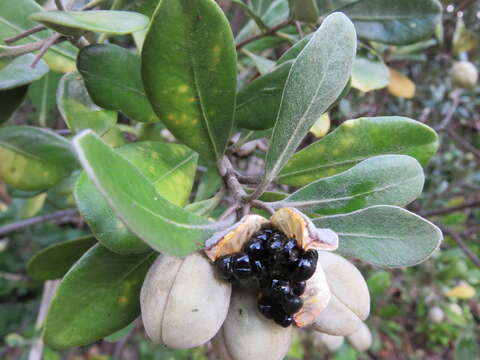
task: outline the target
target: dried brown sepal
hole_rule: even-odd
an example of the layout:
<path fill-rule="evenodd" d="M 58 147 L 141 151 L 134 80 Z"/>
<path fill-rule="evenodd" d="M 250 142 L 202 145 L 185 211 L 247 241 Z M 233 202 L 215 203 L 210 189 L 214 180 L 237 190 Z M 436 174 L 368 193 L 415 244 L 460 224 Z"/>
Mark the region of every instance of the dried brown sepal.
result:
<path fill-rule="evenodd" d="M 298 312 L 294 314 L 294 321 L 298 327 L 305 327 L 313 323 L 327 306 L 331 297 L 331 293 L 323 270 L 320 263 L 318 263 L 314 274 L 306 283 L 306 291 L 301 297 L 303 301 L 303 307 Z"/>
<path fill-rule="evenodd" d="M 206 242 L 205 254 L 213 261 L 222 256 L 229 254 L 240 252 L 245 244 L 252 237 L 254 233 L 261 229 L 263 225 L 269 224 L 269 221 L 263 217 L 258 215 L 248 215 L 243 217 L 240 221 L 236 223 L 226 230 L 215 234 Z"/>
<path fill-rule="evenodd" d="M 318 229 L 309 218 L 294 208 L 280 208 L 271 218 L 271 223 L 277 228 L 286 234 L 289 238 L 295 238 L 299 246 L 305 250 L 311 249 L 332 251 L 337 249 L 338 245 L 338 237 L 336 233 L 329 229 Z"/>

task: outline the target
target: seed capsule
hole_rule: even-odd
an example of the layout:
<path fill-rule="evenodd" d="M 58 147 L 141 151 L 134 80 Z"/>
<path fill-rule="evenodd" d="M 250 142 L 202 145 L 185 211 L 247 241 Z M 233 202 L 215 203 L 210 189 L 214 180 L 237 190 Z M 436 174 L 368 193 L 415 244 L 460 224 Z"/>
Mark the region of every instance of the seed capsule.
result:
<path fill-rule="evenodd" d="M 142 319 L 147 335 L 155 342 L 173 348 L 189 348 L 199 346 L 210 340 L 218 331 L 226 317 L 230 301 L 231 285 L 227 282 L 218 280 L 211 264 L 204 256 L 195 253 L 184 258 L 178 258 L 161 254 L 150 269 L 144 281 L 140 296 Z"/>

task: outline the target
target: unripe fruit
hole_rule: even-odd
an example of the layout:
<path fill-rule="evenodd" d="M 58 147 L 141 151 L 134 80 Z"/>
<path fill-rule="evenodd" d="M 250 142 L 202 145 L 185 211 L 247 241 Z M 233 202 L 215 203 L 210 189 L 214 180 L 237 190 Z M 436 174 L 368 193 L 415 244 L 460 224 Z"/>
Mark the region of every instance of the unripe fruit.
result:
<path fill-rule="evenodd" d="M 235 288 L 231 300 L 230 306 L 227 317 L 222 327 L 212 341 L 214 351 L 218 358 L 224 360 L 251 360 L 255 359 L 264 360 L 280 360 L 284 358 L 290 346 L 292 335 L 292 327 L 283 327 L 279 326 L 272 321 L 264 317 L 257 309 L 257 300 L 253 294 L 242 291 L 238 288 Z"/>
<path fill-rule="evenodd" d="M 313 339 L 313 343 L 315 347 L 321 349 L 325 349 L 330 352 L 335 352 L 343 345 L 344 341 L 344 336 L 337 336 L 321 333 L 314 331 L 312 333 Z"/>
<path fill-rule="evenodd" d="M 452 67 L 450 72 L 451 78 L 454 84 L 459 87 L 468 89 L 474 87 L 477 82 L 478 78 L 478 72 L 475 66 L 471 62 L 465 61 L 461 61 L 455 63 Z"/>
<path fill-rule="evenodd" d="M 348 341 L 352 344 L 353 347 L 359 351 L 367 351 L 371 347 L 372 343 L 372 335 L 368 327 L 365 323 L 362 323 L 357 331 L 347 336 Z"/>
<path fill-rule="evenodd" d="M 342 336 L 351 334 L 359 328 L 363 320 L 368 317 L 370 309 L 370 298 L 367 285 L 363 277 L 357 268 L 347 260 L 342 257 L 329 252 L 319 251 L 319 267 L 323 268 L 331 294 L 331 298 L 326 309 L 321 312 L 319 316 L 312 325 L 315 330 L 332 335 Z"/>
<path fill-rule="evenodd" d="M 442 309 L 437 306 L 435 306 L 430 309 L 428 314 L 431 321 L 435 323 L 440 323 L 444 321 L 445 315 Z"/>
<path fill-rule="evenodd" d="M 221 326 L 227 314 L 231 292 L 231 285 L 227 282 L 219 280 L 215 275 L 211 263 L 201 254 L 196 253 L 184 258 L 178 258 L 165 255 L 161 255 L 151 267 L 145 279 L 140 295 L 142 319 L 147 335 L 153 341 L 169 347 L 181 349 L 199 346 L 210 340 L 217 332 Z"/>

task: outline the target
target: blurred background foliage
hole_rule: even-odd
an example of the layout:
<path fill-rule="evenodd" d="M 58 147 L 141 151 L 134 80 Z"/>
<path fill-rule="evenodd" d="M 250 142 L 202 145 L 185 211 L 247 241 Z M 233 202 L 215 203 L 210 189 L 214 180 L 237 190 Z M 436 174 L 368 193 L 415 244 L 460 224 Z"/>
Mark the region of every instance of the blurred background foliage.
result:
<path fill-rule="evenodd" d="M 406 46 L 389 46 L 376 43 L 360 43 L 361 62 L 357 60 L 351 93 L 316 124 L 305 145 L 347 120 L 363 116 L 403 115 L 420 121 L 438 130 L 441 141 L 440 150 L 426 170 L 426 185 L 421 197 L 408 208 L 441 226 L 446 236 L 441 248 L 430 260 L 413 268 L 387 271 L 357 263 L 367 279 L 372 297 L 373 310 L 368 322 L 374 340 L 368 352 L 359 352 L 346 342 L 334 352 L 311 334 L 304 332 L 298 335 L 289 353 L 289 359 L 453 359 L 466 360 L 479 359 L 480 285 L 480 85 L 465 90 L 454 85 L 449 74 L 454 62 L 467 59 L 479 68 L 480 64 L 480 1 L 443 1 L 444 11 L 441 25 L 431 38 Z M 25 266 L 31 256 L 47 245 L 86 234 L 86 228 L 77 217 L 66 217 L 55 223 L 44 222 L 0 237 L 0 359 L 26 359 L 37 335 L 35 324 L 44 284 L 27 278 Z M 92 360 L 125 359 L 159 360 L 176 359 L 207 359 L 211 357 L 208 346 L 186 351 L 175 351 L 157 347 L 144 337 L 140 323 L 136 323 L 122 334 L 91 346 L 62 352 L 45 349 L 44 359 L 88 359 Z M 34 216 L 70 208 L 73 204 L 69 179 L 44 194 L 38 194 L 10 191 L 0 183 L 0 226 Z M 55 94 L 60 75 L 51 73 L 29 88 L 25 101 L 9 121 L 16 124 L 46 124 L 54 128 L 61 128 L 62 119 L 56 107 Z M 250 43 L 239 52 L 240 79 L 243 84 L 271 68 L 278 57 L 290 46 L 292 29 L 287 29 L 276 36 L 264 37 Z M 225 0 L 220 2 L 229 17 L 238 41 L 248 38 L 257 27 L 247 17 L 238 2 Z M 288 17 L 288 7 L 285 1 L 263 18 L 268 27 L 277 24 Z M 111 42 L 134 47 L 133 39 L 126 37 L 110 38 Z M 138 11 L 143 1 L 130 1 Z"/>

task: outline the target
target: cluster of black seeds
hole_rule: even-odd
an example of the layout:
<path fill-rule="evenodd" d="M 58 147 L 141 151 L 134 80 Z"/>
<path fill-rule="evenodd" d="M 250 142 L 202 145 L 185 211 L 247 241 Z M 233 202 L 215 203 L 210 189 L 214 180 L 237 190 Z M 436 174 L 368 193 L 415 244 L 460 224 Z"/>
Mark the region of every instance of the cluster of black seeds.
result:
<path fill-rule="evenodd" d="M 300 310 L 303 305 L 301 297 L 305 290 L 305 281 L 314 274 L 318 258 L 317 252 L 312 250 L 305 251 L 298 246 L 295 239 L 289 238 L 281 232 L 272 228 L 264 228 L 253 235 L 251 239 L 244 247 L 241 253 L 226 255 L 216 260 L 215 265 L 222 279 L 233 282 L 245 279 L 254 278 L 258 280 L 260 289 L 258 301 L 258 309 L 266 317 L 272 319 L 278 324 L 284 327 L 291 325 L 293 321 L 293 314 Z"/>

